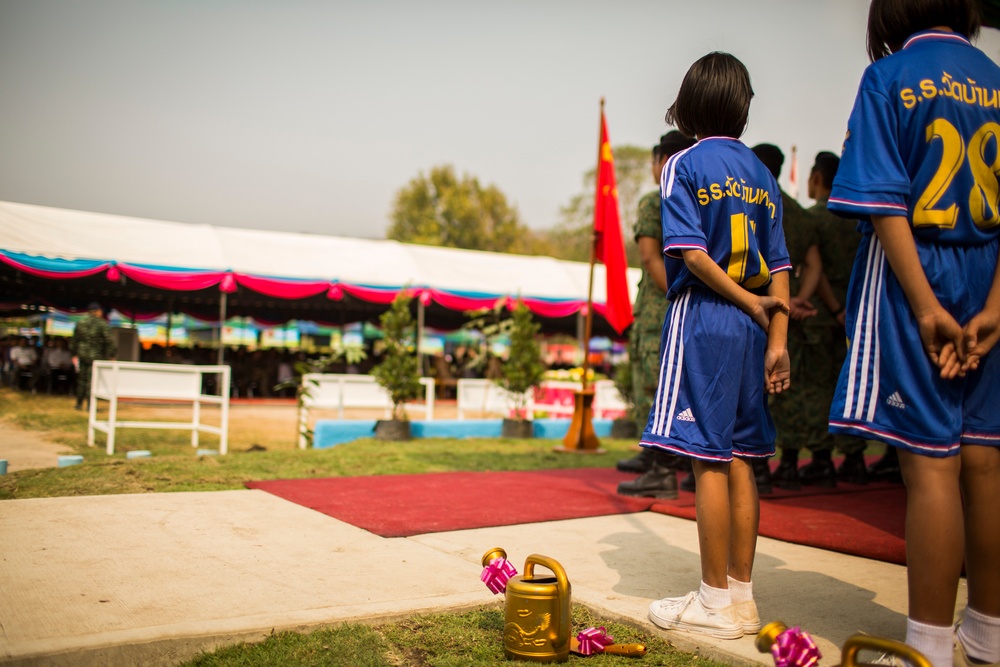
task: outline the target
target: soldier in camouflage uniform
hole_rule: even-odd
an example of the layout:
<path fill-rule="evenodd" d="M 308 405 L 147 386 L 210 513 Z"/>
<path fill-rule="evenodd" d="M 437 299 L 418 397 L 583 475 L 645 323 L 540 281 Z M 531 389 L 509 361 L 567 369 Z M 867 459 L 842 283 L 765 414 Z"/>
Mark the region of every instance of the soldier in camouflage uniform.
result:
<path fill-rule="evenodd" d="M 641 198 L 638 207 L 638 217 L 633 229 L 642 260 L 642 275 L 633 309 L 634 319 L 630 332 L 629 353 L 632 370 L 634 416 L 640 432 L 645 428 L 658 384 L 661 334 L 668 305 L 666 294 L 666 275 L 662 252 L 661 193 L 657 190 L 648 193 Z M 675 498 L 677 494 L 676 467 L 679 458 L 653 449 L 643 449 L 636 457 L 618 462 L 618 469 L 627 472 L 643 473 L 637 480 L 620 483 L 618 492 L 627 495 L 668 498 Z M 669 157 L 693 145 L 694 141 L 675 131 L 662 136 L 658 145 L 652 150 L 652 177 L 658 185 L 663 167 Z"/>
<path fill-rule="evenodd" d="M 853 483 L 868 483 L 863 456 L 865 441 L 847 436 L 829 434 L 827 427 L 827 416 L 846 351 L 843 312 L 851 269 L 860 238 L 855 229 L 856 223 L 831 214 L 826 210 L 826 202 L 840 159 L 830 152 L 820 152 L 817 157 L 808 181 L 809 196 L 818 202 L 808 210 L 812 220 L 797 234 L 786 225 L 786 240 L 794 267 L 802 260 L 802 272 L 792 282 L 792 320 L 789 327 L 789 347 L 796 386 L 773 401 L 772 411 L 778 430 L 777 444 L 782 448 L 782 459 L 774 474 L 774 483 L 785 488 L 797 488 L 799 484 L 827 486 L 837 486 L 838 472 L 831 461 L 834 446 L 847 457 L 839 472 L 840 479 Z M 812 451 L 812 461 L 799 469 L 797 463 L 802 446 Z M 794 235 L 796 251 L 788 239 Z"/>
<path fill-rule="evenodd" d="M 85 401 L 89 401 L 92 369 L 94 360 L 113 359 L 117 353 L 116 345 L 111 335 L 110 327 L 103 317 L 103 309 L 100 304 L 93 302 L 88 305 L 88 315 L 75 326 L 70 348 L 79 361 L 76 390 L 76 409 L 81 409 Z"/>

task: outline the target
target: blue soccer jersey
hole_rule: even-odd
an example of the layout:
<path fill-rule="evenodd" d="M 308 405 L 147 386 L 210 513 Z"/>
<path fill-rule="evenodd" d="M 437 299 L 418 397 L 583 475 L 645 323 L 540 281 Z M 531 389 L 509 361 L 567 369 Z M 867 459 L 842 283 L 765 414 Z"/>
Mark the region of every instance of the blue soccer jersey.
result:
<path fill-rule="evenodd" d="M 893 271 L 869 216 L 903 215 L 910 221 L 919 262 L 938 302 L 962 326 L 985 307 L 997 266 L 1000 225 L 998 173 L 1000 169 L 1000 69 L 958 33 L 927 30 L 910 37 L 901 50 L 868 66 L 848 126 L 848 136 L 828 207 L 839 214 L 860 218 L 863 237 L 856 257 L 847 300 L 846 328 L 849 349 L 830 411 L 830 431 L 879 440 L 914 453 L 938 457 L 957 456 L 963 444 L 1000 446 L 1000 412 L 995 405 L 1000 391 L 1000 356 L 995 349 L 983 358 L 978 369 L 956 379 L 944 380 L 927 354 L 905 290 Z"/>
<path fill-rule="evenodd" d="M 1000 169 L 1000 68 L 959 34 L 940 31 L 926 31 L 913 35 L 899 52 L 871 64 L 864 74 L 849 122 L 842 158 L 828 203 L 829 209 L 846 217 L 861 218 L 861 232 L 871 232 L 870 215 L 905 215 L 911 222 L 915 237 L 942 244 L 978 245 L 997 237 L 1000 227 L 1000 190 L 996 174 Z"/>
<path fill-rule="evenodd" d="M 772 273 L 790 269 L 790 264 L 781 224 L 782 210 L 780 190 L 770 172 L 742 142 L 734 139 L 712 137 L 700 141 L 694 146 L 671 157 L 665 165 L 661 178 L 663 239 L 669 298 L 673 299 L 689 287 L 708 288 L 684 265 L 682 250 L 696 248 L 704 251 L 738 284 L 751 291 L 760 292 L 769 284 Z"/>
<path fill-rule="evenodd" d="M 705 285 L 685 267 L 681 251 L 696 248 L 705 252 L 738 284 L 757 293 L 765 290 L 775 272 L 790 269 L 781 223 L 781 195 L 771 174 L 745 145 L 735 139 L 709 138 L 672 157 L 665 166 L 661 184 L 665 263 L 671 299 L 661 336 L 661 360 L 654 402 L 641 441 L 641 445 L 709 461 L 730 461 L 734 457 L 766 457 L 773 454 L 775 435 L 764 388 L 764 362 L 767 333 L 744 312 Z"/>

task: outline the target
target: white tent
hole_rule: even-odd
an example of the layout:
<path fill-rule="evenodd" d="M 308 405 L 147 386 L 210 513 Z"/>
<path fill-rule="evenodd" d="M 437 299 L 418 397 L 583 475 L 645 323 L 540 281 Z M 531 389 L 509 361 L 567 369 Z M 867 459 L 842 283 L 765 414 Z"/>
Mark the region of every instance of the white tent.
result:
<path fill-rule="evenodd" d="M 525 256 L 406 244 L 391 241 L 233 228 L 160 221 L 0 201 L 0 287 L 9 294 L 0 294 L 0 301 L 10 303 L 12 299 L 50 301 L 54 290 L 44 289 L 47 283 L 61 283 L 62 271 L 71 283 L 74 277 L 90 289 L 81 291 L 78 308 L 111 282 L 97 278 L 84 279 L 72 271 L 83 266 L 103 268 L 121 267 L 136 271 L 171 269 L 178 278 L 192 272 L 215 272 L 291 281 L 306 281 L 389 290 L 405 287 L 428 290 L 431 300 L 440 292 L 471 298 L 521 297 L 561 305 L 563 314 L 578 312 L 587 299 L 589 265 L 539 256 Z M 593 298 L 596 305 L 605 302 L 604 266 L 595 266 Z M 162 310 L 166 301 L 165 295 L 142 295 L 150 309 L 158 299 Z M 629 269 L 630 293 L 634 296 L 641 271 Z M 26 276 L 33 279 L 29 287 L 13 288 L 13 284 Z M 60 306 L 71 302 L 64 285 Z M 271 310 L 278 310 L 271 293 Z M 167 290 L 192 288 L 170 286 Z"/>

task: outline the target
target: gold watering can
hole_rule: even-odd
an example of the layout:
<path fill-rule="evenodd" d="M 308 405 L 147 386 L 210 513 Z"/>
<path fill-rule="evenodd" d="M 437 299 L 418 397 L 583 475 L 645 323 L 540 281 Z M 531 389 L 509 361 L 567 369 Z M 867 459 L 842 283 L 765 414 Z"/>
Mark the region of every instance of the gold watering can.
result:
<path fill-rule="evenodd" d="M 506 599 L 504 633 L 504 649 L 506 658 L 537 662 L 565 662 L 569 656 L 571 637 L 571 586 L 561 565 L 553 559 L 533 553 L 527 557 L 522 575 L 515 576 L 508 581 L 505 594 Z M 496 558 L 506 558 L 506 552 L 498 547 L 485 553 L 481 563 L 485 567 Z M 534 572 L 535 564 L 551 570 L 553 576 L 536 577 Z"/>
<path fill-rule="evenodd" d="M 932 667 L 931 663 L 922 653 L 902 642 L 863 634 L 855 634 L 847 639 L 842 650 L 842 656 L 841 667 L 869 667 L 871 663 L 858 663 L 857 656 L 860 651 L 866 650 L 893 655 L 906 661 L 914 667 Z M 779 620 L 765 625 L 759 632 L 754 643 L 761 653 L 768 653 L 780 634 L 787 630 L 787 626 Z"/>

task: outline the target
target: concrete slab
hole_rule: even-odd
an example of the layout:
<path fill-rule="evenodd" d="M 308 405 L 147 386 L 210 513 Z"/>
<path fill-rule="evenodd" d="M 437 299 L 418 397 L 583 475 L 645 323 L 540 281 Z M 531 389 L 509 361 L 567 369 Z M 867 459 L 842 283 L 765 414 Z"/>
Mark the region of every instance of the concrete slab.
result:
<path fill-rule="evenodd" d="M 655 631 L 645 616 L 650 599 L 689 592 L 700 580 L 695 522 L 651 512 L 386 539 L 258 490 L 242 491 L 155 494 L 3 501 L 0 505 L 0 661 L 4 665 L 168 665 L 225 644 L 263 639 L 274 630 L 306 630 L 351 621 L 383 621 L 423 613 L 458 610 L 500 602 L 479 580 L 481 554 L 501 545 L 520 571 L 530 552 L 554 557 L 567 569 L 575 600 L 610 616 Z M 817 640 L 827 665 L 839 662 L 838 646 L 856 630 L 901 639 L 905 627 L 906 581 L 901 567 L 761 538 L 755 574 L 756 594 L 764 620 L 781 620 L 808 630 Z M 679 648 L 738 665 L 772 665 L 771 657 L 757 653 L 750 637 L 730 642 L 672 632 L 662 634 Z"/>
<path fill-rule="evenodd" d="M 424 535 L 410 539 L 478 565 L 483 554 L 492 547 L 501 546 L 521 573 L 526 556 L 534 552 L 553 557 L 563 566 L 572 585 L 573 599 L 613 618 L 659 634 L 679 648 L 731 664 L 773 666 L 771 655 L 758 653 L 750 635 L 738 640 L 717 640 L 684 633 L 661 631 L 646 619 L 651 600 L 682 595 L 697 588 L 700 581 L 700 562 L 695 522 L 650 512 L 640 513 Z M 823 664 L 839 664 L 842 642 L 859 631 L 900 640 L 904 638 L 907 602 L 905 567 L 763 538 L 759 539 L 754 577 L 755 596 L 763 623 L 780 620 L 791 626 L 799 625 L 813 636 L 824 657 Z M 967 598 L 963 580 L 959 593 L 960 609 Z"/>
<path fill-rule="evenodd" d="M 474 607 L 488 600 L 479 577 L 479 566 L 410 540 L 387 540 L 261 491 L 242 491 L 132 495 L 4 501 L 0 508 L 0 662 L 15 664 L 79 665 L 166 665 L 226 643 L 262 640 L 273 630 L 309 628 L 349 621 L 396 618 L 417 613 Z M 445 571 L 449 577 L 427 576 Z"/>

